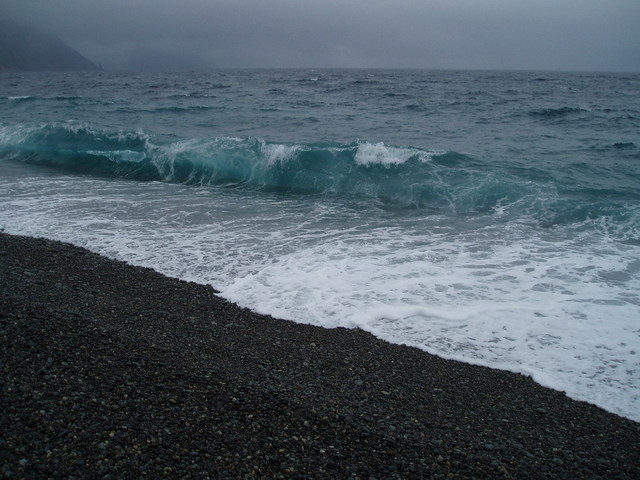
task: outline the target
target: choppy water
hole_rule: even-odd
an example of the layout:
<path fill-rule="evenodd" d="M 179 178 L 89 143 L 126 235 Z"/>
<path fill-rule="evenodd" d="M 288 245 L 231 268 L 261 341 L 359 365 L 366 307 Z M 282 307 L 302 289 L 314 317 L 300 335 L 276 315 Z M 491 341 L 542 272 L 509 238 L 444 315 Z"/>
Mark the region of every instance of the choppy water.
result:
<path fill-rule="evenodd" d="M 0 75 L 0 226 L 8 232 L 60 239 L 180 278 L 214 285 L 226 298 L 263 313 L 315 325 L 360 327 L 390 341 L 413 345 L 443 356 L 524 373 L 543 384 L 640 421 L 640 75 L 527 72 L 239 70 L 209 73 L 149 74 L 112 73 Z"/>

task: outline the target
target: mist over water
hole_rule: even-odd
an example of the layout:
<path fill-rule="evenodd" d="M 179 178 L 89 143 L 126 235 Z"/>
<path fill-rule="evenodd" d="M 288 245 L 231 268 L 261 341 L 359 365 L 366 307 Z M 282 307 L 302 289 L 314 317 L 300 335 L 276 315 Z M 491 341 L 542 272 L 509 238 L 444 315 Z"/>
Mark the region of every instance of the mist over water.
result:
<path fill-rule="evenodd" d="M 0 226 L 8 232 L 61 239 L 177 277 L 213 285 L 225 297 L 262 313 L 316 325 L 360 327 L 390 341 L 412 345 L 443 356 L 525 373 L 537 381 L 638 421 L 640 400 L 640 75 L 499 72 L 355 71 L 260 71 L 146 75 L 104 73 L 50 76 L 0 76 Z"/>

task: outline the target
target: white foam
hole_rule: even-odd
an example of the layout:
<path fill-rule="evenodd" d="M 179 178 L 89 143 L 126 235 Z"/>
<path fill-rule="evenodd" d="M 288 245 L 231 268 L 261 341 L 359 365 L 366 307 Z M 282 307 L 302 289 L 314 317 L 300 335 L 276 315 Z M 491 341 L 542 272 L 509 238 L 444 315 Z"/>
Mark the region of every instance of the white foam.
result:
<path fill-rule="evenodd" d="M 138 163 L 144 161 L 147 157 L 146 153 L 129 150 L 106 151 L 100 150 L 88 150 L 87 152 L 88 154 L 106 157 L 115 162 L 129 162 Z"/>
<path fill-rule="evenodd" d="M 283 164 L 292 159 L 297 155 L 301 148 L 302 147 L 296 145 L 276 144 L 271 144 L 267 143 L 263 140 L 260 140 L 260 149 L 266 160 L 267 165 L 270 166 L 277 164 Z"/>
<path fill-rule="evenodd" d="M 640 420 L 640 272 L 637 246 L 607 235 L 609 222 L 599 226 L 602 236 L 589 229 L 563 237 L 561 227 L 544 231 L 523 223 L 491 223 L 484 227 L 455 228 L 447 217 L 425 219 L 430 228 L 390 217 L 373 229 L 358 211 L 325 202 L 316 204 L 263 195 L 253 200 L 244 193 L 162 184 L 52 178 L 45 176 L 0 180 L 0 226 L 10 232 L 64 240 L 181 278 L 214 285 L 228 298 L 262 313 L 328 327 L 342 326 L 362 328 L 390 341 L 412 345 L 446 357 L 525 373 L 541 383 L 635 420 Z"/>
<path fill-rule="evenodd" d="M 446 357 L 526 373 L 547 386 L 566 391 L 571 396 L 596 403 L 618 413 L 637 419 L 640 399 L 640 327 L 638 323 L 640 283 L 637 275 L 622 288 L 603 280 L 609 272 L 625 272 L 631 262 L 610 254 L 598 256 L 585 255 L 570 246 L 509 244 L 499 245 L 480 254 L 469 252 L 463 244 L 440 243 L 413 249 L 383 251 L 395 241 L 378 232 L 366 251 L 366 243 L 350 249 L 335 242 L 296 252 L 232 282 L 223 289 L 224 295 L 264 313 L 325 326 L 358 326 L 390 341 L 413 345 Z"/>
<path fill-rule="evenodd" d="M 358 145 L 355 157 L 355 162 L 360 165 L 367 166 L 378 164 L 388 166 L 402 164 L 414 157 L 418 158 L 422 161 L 429 161 L 435 152 L 428 152 L 420 150 L 408 148 L 394 147 L 386 145 L 382 142 L 374 143 L 363 142 Z"/>
<path fill-rule="evenodd" d="M 27 139 L 37 128 L 33 127 L 29 127 L 20 125 L 11 125 L 13 126 L 0 125 L 0 145 L 19 145 L 25 142 Z"/>

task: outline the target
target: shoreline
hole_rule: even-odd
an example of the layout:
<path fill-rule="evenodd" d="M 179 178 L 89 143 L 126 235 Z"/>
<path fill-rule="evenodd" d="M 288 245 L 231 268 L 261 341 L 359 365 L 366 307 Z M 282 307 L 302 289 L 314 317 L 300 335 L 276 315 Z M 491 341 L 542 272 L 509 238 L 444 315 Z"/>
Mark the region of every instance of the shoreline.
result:
<path fill-rule="evenodd" d="M 109 259 L 65 243 L 0 233 L 0 313 L 2 392 L 0 403 L 0 472 L 6 478 L 298 478 L 640 478 L 640 424 L 537 384 L 527 376 L 440 358 L 412 347 L 390 344 L 360 330 L 326 329 L 256 314 L 216 296 L 214 288 L 166 277 L 152 270 Z"/>

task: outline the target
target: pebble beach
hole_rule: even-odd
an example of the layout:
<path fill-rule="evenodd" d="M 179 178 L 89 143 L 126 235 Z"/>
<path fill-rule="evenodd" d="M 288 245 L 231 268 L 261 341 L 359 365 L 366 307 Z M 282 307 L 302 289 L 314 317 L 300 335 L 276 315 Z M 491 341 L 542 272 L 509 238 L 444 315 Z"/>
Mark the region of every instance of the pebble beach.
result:
<path fill-rule="evenodd" d="M 640 479 L 640 424 L 534 383 L 529 377 L 439 358 L 412 347 L 390 344 L 358 329 L 327 329 L 258 315 L 220 298 L 212 287 L 169 278 L 149 269 L 131 266 L 62 242 L 0 234 L 0 474 L 4 478 L 36 479 L 59 478 L 235 478 L 382 479 L 493 478 L 516 479 Z"/>

